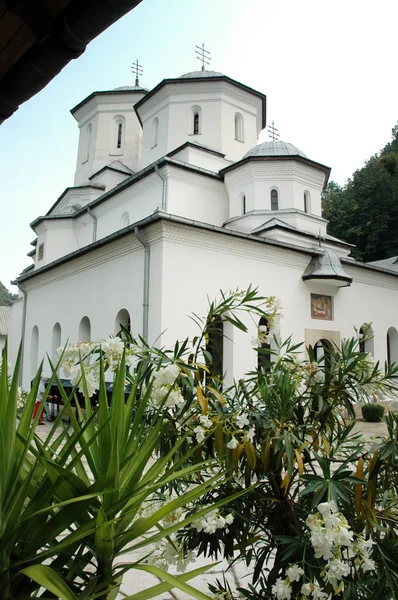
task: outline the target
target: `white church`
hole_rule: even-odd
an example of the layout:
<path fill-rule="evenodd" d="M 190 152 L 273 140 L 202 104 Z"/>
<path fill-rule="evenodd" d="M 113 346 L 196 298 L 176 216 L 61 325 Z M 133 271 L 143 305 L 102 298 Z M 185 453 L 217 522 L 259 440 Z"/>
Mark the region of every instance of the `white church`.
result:
<path fill-rule="evenodd" d="M 12 363 L 22 338 L 23 344 L 23 387 L 28 388 L 41 359 L 69 341 L 100 340 L 120 330 L 120 323 L 130 327 L 134 336 L 141 335 L 151 344 L 167 347 L 198 332 L 189 314 L 206 315 L 208 301 L 220 297 L 220 290 L 245 289 L 251 284 L 264 296 L 277 296 L 283 305 L 279 336 L 314 345 L 321 340 L 339 344 L 342 338 L 351 336 L 370 323 L 375 338 L 366 342 L 367 349 L 381 362 L 398 360 L 398 270 L 391 260 L 367 265 L 349 258 L 352 246 L 329 235 L 321 211 L 321 194 L 331 170 L 290 143 L 273 141 L 257 144 L 259 135 L 266 125 L 266 95 L 220 73 L 204 69 L 161 81 L 151 92 L 137 85 L 92 93 L 71 110 L 80 132 L 74 185 L 64 190 L 45 215 L 38 216 L 31 225 L 36 235 L 30 255 L 33 262 L 16 280 L 20 293 L 11 310 L 10 354 Z M 256 337 L 258 323 L 248 322 L 249 334 L 225 327 L 223 369 L 229 382 L 256 367 L 258 356 L 251 346 L 252 336 Z"/>

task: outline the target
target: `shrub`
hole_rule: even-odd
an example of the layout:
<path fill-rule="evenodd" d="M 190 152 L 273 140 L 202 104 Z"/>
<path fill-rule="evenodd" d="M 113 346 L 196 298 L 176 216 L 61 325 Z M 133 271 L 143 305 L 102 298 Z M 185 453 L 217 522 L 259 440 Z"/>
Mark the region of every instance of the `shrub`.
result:
<path fill-rule="evenodd" d="M 370 403 L 366 404 L 362 407 L 362 415 L 365 420 L 369 422 L 381 422 L 385 412 L 385 410 L 383 406 L 379 404 Z"/>

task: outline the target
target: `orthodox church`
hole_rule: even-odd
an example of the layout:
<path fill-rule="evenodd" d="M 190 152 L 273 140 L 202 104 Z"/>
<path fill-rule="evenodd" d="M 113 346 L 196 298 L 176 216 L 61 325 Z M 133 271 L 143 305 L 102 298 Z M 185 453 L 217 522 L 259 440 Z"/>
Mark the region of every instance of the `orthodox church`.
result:
<path fill-rule="evenodd" d="M 28 387 L 41 359 L 69 341 L 101 340 L 125 326 L 151 344 L 166 347 L 197 332 L 189 314 L 206 315 L 209 300 L 220 298 L 220 292 L 252 285 L 263 295 L 279 297 L 283 313 L 278 336 L 307 344 L 336 343 L 370 327 L 375 337 L 363 343 L 378 361 L 398 360 L 398 271 L 389 264 L 363 264 L 350 258 L 352 246 L 327 234 L 327 223 L 321 214 L 321 194 L 331 170 L 292 144 L 277 140 L 257 144 L 259 135 L 266 126 L 266 95 L 221 73 L 203 69 L 165 80 L 149 91 L 139 85 L 92 93 L 70 111 L 80 130 L 74 185 L 64 190 L 45 215 L 38 216 L 31 226 L 36 235 L 29 255 L 34 262 L 15 279 L 21 293 L 11 310 L 10 352 L 12 361 L 22 338 L 23 344 L 23 387 Z M 249 334 L 224 326 L 223 366 L 228 382 L 257 367 L 258 354 L 251 348 L 251 338 L 257 335 L 258 323 L 249 321 Z"/>

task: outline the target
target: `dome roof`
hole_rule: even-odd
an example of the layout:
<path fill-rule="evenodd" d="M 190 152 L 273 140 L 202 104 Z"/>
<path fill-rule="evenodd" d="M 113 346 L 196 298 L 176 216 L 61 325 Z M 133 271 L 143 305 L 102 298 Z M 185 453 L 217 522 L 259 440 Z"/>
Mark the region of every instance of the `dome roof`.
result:
<path fill-rule="evenodd" d="M 225 74 L 219 72 L 204 70 L 197 70 L 199 71 L 195 71 L 184 74 L 179 77 L 180 79 L 185 78 L 200 78 L 223 77 L 224 75 Z"/>
<path fill-rule="evenodd" d="M 148 91 L 147 89 L 140 86 L 136 86 L 121 86 L 113 89 L 113 91 Z"/>
<path fill-rule="evenodd" d="M 307 158 L 305 153 L 292 144 L 281 141 L 268 141 L 257 145 L 245 154 L 243 158 L 259 156 L 301 156 Z"/>

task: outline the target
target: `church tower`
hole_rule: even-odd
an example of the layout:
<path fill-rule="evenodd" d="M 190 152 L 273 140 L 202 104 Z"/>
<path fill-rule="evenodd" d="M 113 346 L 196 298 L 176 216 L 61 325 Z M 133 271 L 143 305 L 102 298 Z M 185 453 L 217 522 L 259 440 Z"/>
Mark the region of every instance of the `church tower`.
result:
<path fill-rule="evenodd" d="M 110 91 L 93 92 L 70 111 L 78 123 L 80 131 L 74 186 L 86 185 L 90 177 L 106 166 L 115 166 L 119 171 L 136 172 L 141 169 L 141 144 L 142 134 L 141 127 L 133 106 L 147 94 L 147 90 L 139 86 L 137 80 L 135 86 L 120 87 Z"/>

